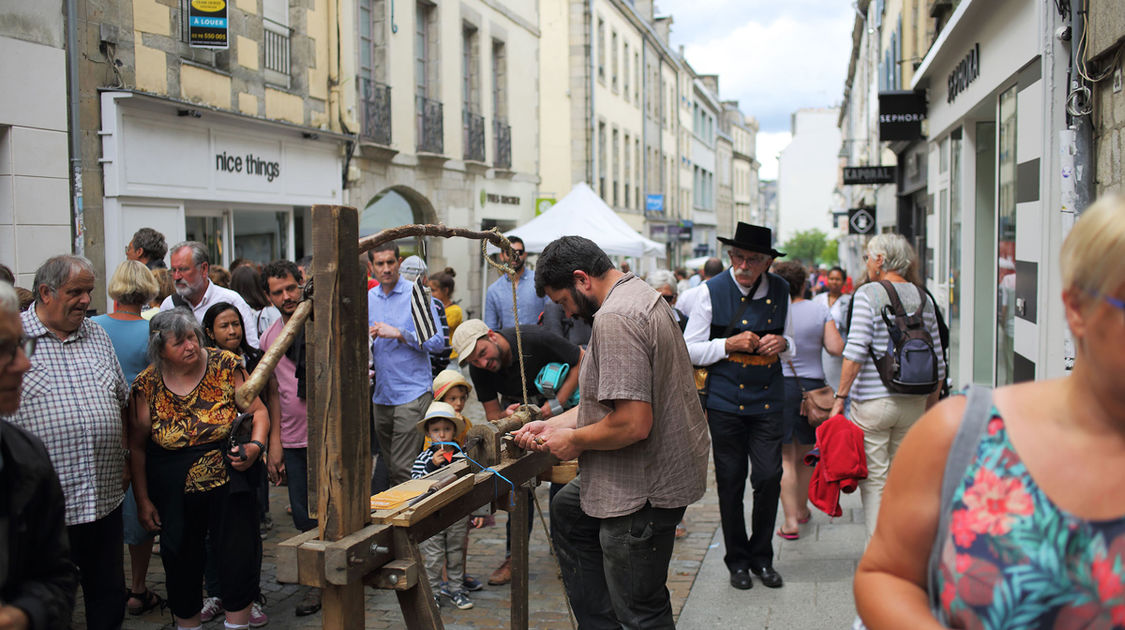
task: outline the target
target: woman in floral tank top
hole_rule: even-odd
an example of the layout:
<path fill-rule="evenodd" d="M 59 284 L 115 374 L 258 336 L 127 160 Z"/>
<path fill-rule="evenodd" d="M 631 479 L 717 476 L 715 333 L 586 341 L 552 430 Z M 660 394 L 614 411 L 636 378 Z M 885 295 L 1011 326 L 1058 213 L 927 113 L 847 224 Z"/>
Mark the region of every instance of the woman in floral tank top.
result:
<path fill-rule="evenodd" d="M 205 537 L 210 537 L 221 561 L 219 579 L 229 627 L 247 627 L 251 603 L 258 597 L 260 539 L 258 533 L 254 478 L 248 471 L 258 463 L 268 439 L 269 419 L 264 405 L 256 398 L 248 411 L 253 412 L 252 440 L 233 449 L 228 443 L 233 423 L 239 413 L 234 400 L 235 389 L 247 378 L 239 358 L 227 351 L 205 348 L 202 328 L 188 309 L 179 308 L 157 314 L 151 321 L 148 354 L 153 363 L 137 376 L 132 390 L 130 438 L 131 466 L 140 522 L 148 531 L 160 531 L 169 605 L 178 627 L 199 627 Z"/>
<path fill-rule="evenodd" d="M 854 579 L 857 608 L 867 628 L 937 628 L 934 609 L 954 628 L 1125 628 L 1125 483 L 1125 302 L 1125 200 L 1107 197 L 1087 210 L 1069 233 L 1061 251 L 1062 298 L 1076 353 L 1073 371 L 1065 378 L 1010 386 L 995 390 L 986 428 L 953 492 L 948 535 L 941 541 L 941 556 L 933 578 L 926 575 L 930 551 L 938 529 L 944 468 L 967 403 L 962 395 L 944 401 L 924 416 L 905 439 L 889 477 L 876 529 Z M 927 585 L 936 593 L 936 601 L 928 601 Z"/>

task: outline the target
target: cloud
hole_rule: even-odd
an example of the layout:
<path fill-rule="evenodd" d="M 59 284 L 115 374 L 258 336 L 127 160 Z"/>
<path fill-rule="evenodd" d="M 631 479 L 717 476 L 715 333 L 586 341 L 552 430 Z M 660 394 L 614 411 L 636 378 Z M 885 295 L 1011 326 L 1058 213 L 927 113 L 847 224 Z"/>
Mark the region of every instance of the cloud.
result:
<path fill-rule="evenodd" d="M 742 111 L 757 118 L 764 132 L 781 132 L 789 129 L 791 112 L 802 107 L 819 107 L 837 104 L 841 99 L 851 47 L 850 35 L 855 15 L 851 5 L 844 0 L 790 0 L 783 2 L 756 0 L 664 0 L 658 4 L 661 11 L 674 15 L 673 38 L 675 44 L 684 44 L 686 59 L 698 73 L 719 75 L 721 99 L 739 101 Z"/>
<path fill-rule="evenodd" d="M 786 130 L 779 132 L 759 132 L 757 136 L 757 158 L 761 164 L 759 175 L 760 180 L 777 179 L 778 173 L 778 158 L 781 152 L 792 141 L 792 134 Z"/>

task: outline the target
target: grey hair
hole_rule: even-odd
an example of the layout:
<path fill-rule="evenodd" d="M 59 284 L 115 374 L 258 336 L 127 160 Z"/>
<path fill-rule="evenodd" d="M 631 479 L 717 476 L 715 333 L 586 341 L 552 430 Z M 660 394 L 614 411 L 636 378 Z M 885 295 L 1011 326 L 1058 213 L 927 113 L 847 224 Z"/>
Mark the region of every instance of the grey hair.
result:
<path fill-rule="evenodd" d="M 150 320 L 149 339 L 146 354 L 147 358 L 158 370 L 162 369 L 163 362 L 162 353 L 168 341 L 174 341 L 183 339 L 192 334 L 197 338 L 201 347 L 206 345 L 204 331 L 192 312 L 184 307 L 179 307 L 166 311 L 160 312 Z"/>
<path fill-rule="evenodd" d="M 173 254 L 184 248 L 190 248 L 192 252 L 192 256 L 194 267 L 204 263 L 210 264 L 209 254 L 205 245 L 197 241 L 183 241 L 173 246 L 169 251 Z"/>
<path fill-rule="evenodd" d="M 870 254 L 883 256 L 883 270 L 897 273 L 906 277 L 916 260 L 916 253 L 909 241 L 903 235 L 891 233 L 883 233 L 872 237 L 867 244 L 867 252 Z"/>
<path fill-rule="evenodd" d="M 51 294 L 57 294 L 59 288 L 67 282 L 76 270 L 85 271 L 95 276 L 94 268 L 90 260 L 82 256 L 76 255 L 60 255 L 50 258 L 37 269 L 33 282 L 34 301 L 38 304 L 42 302 L 40 287 L 46 286 Z"/>
<path fill-rule="evenodd" d="M 646 277 L 646 282 L 654 289 L 658 291 L 665 286 L 670 287 L 673 295 L 678 295 L 676 277 L 672 271 L 664 269 L 660 269 L 650 272 Z"/>
<path fill-rule="evenodd" d="M 13 286 L 5 281 L 0 281 L 0 313 L 20 315 L 20 309 L 19 298 Z"/>

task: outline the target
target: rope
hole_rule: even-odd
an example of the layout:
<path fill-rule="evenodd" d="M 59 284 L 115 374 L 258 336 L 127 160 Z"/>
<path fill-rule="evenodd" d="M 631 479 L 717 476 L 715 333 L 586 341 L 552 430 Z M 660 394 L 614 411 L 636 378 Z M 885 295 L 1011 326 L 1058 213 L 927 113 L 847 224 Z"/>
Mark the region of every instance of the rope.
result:
<path fill-rule="evenodd" d="M 515 324 L 518 357 L 520 369 L 523 405 L 528 405 L 528 392 L 521 331 L 520 330 L 516 289 L 516 273 L 509 265 L 496 263 L 487 254 L 487 241 L 482 239 L 481 244 L 482 254 L 486 263 L 501 273 L 509 276 L 512 288 L 513 313 Z M 505 246 L 510 250 L 510 243 L 501 235 Z M 498 230 L 494 229 L 499 235 Z"/>

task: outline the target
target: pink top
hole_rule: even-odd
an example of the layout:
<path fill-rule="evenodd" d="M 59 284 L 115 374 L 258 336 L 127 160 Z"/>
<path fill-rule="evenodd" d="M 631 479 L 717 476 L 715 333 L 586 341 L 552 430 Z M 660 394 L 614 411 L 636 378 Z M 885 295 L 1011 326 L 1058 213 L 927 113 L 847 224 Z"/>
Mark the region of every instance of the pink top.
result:
<path fill-rule="evenodd" d="M 307 448 L 307 409 L 305 400 L 298 398 L 297 391 L 296 367 L 292 360 L 285 356 L 282 356 L 275 370 L 279 392 L 281 412 L 281 443 L 284 448 Z M 262 350 L 266 351 L 279 336 L 284 326 L 284 320 L 278 319 L 262 334 L 259 341 Z"/>

